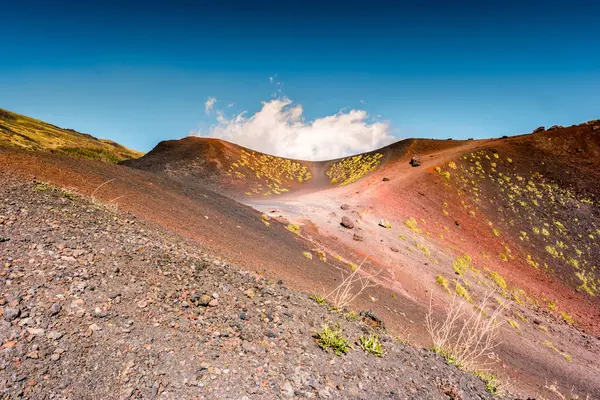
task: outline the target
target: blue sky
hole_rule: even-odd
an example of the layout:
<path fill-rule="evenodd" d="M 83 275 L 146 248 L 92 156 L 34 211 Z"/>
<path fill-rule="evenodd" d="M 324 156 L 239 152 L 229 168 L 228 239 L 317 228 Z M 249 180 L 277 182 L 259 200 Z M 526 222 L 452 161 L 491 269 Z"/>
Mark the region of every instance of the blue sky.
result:
<path fill-rule="evenodd" d="M 146 152 L 161 140 L 179 138 L 193 132 L 210 133 L 218 107 L 228 123 L 243 110 L 250 119 L 277 88 L 268 78 L 273 77 L 284 86 L 282 94 L 302 106 L 305 123 L 351 109 L 362 109 L 368 114 L 363 123 L 387 122 L 388 134 L 396 137 L 481 138 L 529 132 L 539 125 L 569 125 L 600 117 L 600 26 L 597 22 L 600 4 L 590 2 L 514 1 L 490 2 L 325 2 L 256 2 L 138 2 L 27 1 L 2 3 L 0 62 L 0 107 L 119 142 Z M 212 95 L 218 100 L 213 113 L 205 114 L 204 102 Z M 240 129 L 238 135 L 251 135 L 247 129 Z M 338 132 L 340 142 L 348 139 Z"/>

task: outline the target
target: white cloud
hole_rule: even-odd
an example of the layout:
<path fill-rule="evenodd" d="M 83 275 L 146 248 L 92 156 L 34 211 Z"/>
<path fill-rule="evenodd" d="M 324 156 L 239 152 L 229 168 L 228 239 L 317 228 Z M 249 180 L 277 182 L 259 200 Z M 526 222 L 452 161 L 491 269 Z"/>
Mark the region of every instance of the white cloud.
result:
<path fill-rule="evenodd" d="M 208 97 L 208 98 L 204 104 L 205 108 L 205 112 L 207 115 L 211 113 L 217 100 L 215 97 Z"/>
<path fill-rule="evenodd" d="M 376 149 L 396 141 L 389 133 L 390 128 L 388 122 L 368 122 L 368 113 L 363 110 L 343 110 L 333 115 L 307 121 L 303 117 L 303 109 L 301 105 L 295 104 L 288 98 L 278 98 L 263 102 L 262 109 L 249 117 L 245 111 L 229 118 L 220 110 L 216 111 L 217 124 L 211 127 L 208 131 L 194 133 L 200 136 L 219 138 L 262 152 L 285 157 L 309 160 L 323 160 L 337 158 Z M 210 103 L 211 110 L 215 102 Z"/>

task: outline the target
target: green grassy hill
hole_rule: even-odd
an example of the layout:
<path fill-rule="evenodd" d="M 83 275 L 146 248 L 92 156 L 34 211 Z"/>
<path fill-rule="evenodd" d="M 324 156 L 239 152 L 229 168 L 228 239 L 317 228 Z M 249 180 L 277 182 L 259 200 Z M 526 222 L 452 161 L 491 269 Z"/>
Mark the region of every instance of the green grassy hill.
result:
<path fill-rule="evenodd" d="M 70 129 L 64 129 L 48 123 L 8 111 L 0 108 L 0 146 L 11 146 L 36 151 L 48 151 L 70 155 L 75 157 L 91 159 L 115 163 L 125 160 L 141 157 L 143 153 L 132 150 L 110 140 L 99 139 L 87 134 L 80 133 Z"/>

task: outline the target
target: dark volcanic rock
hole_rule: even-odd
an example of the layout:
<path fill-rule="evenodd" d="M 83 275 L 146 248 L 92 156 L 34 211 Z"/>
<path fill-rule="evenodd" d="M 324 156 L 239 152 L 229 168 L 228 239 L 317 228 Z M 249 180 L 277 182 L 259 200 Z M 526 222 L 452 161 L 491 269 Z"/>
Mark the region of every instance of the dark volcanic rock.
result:
<path fill-rule="evenodd" d="M 351 219 L 345 216 L 343 216 L 341 222 L 341 226 L 342 226 L 348 229 L 352 229 L 354 228 L 354 224 Z"/>

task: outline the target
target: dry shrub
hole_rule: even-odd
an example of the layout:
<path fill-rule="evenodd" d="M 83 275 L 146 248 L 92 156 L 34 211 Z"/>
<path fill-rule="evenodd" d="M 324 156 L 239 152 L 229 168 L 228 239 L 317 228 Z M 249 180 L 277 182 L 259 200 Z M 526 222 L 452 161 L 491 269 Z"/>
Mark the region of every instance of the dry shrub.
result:
<path fill-rule="evenodd" d="M 430 299 L 430 307 L 425 319 L 426 328 L 433 342 L 433 350 L 445 357 L 449 363 L 455 364 L 459 367 L 470 372 L 481 371 L 483 365 L 481 360 L 485 357 L 494 358 L 493 349 L 499 344 L 497 340 L 499 328 L 504 321 L 500 317 L 503 307 L 497 307 L 491 315 L 487 316 L 480 311 L 465 310 L 465 303 L 455 295 L 445 309 L 446 316 L 444 320 L 438 322 L 434 319 L 432 303 Z M 479 304 L 478 310 L 484 310 L 491 293 Z"/>
<path fill-rule="evenodd" d="M 328 294 L 324 296 L 332 306 L 339 310 L 342 310 L 346 308 L 368 288 L 378 286 L 378 284 L 374 282 L 374 280 L 380 271 L 374 274 L 366 274 L 361 273 L 362 267 L 367 258 L 365 258 L 358 267 L 355 268 L 351 274 L 345 277 L 342 271 L 342 282 L 332 291 Z"/>

